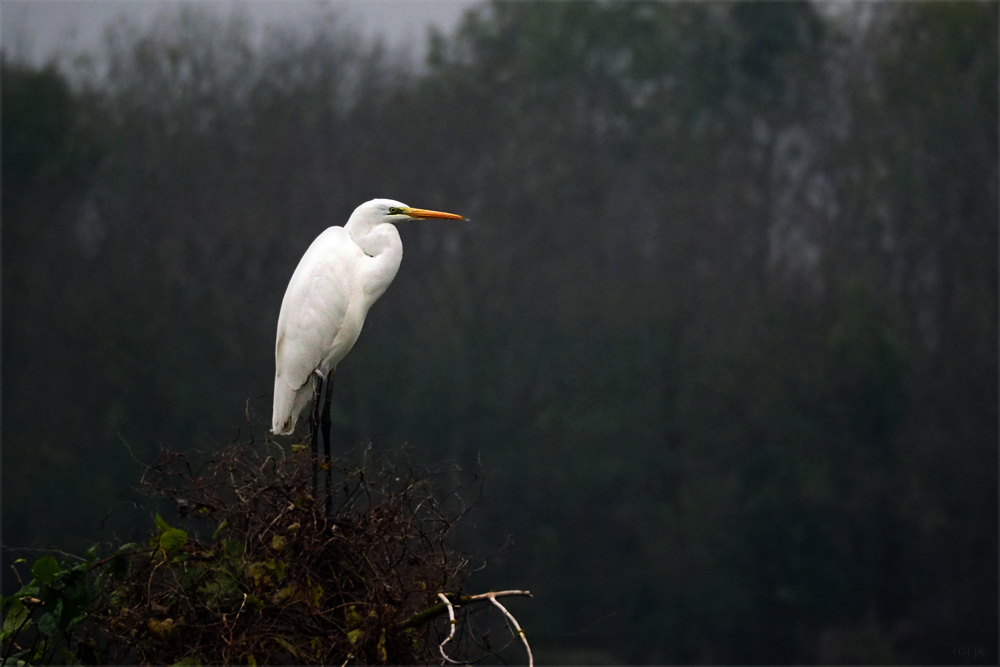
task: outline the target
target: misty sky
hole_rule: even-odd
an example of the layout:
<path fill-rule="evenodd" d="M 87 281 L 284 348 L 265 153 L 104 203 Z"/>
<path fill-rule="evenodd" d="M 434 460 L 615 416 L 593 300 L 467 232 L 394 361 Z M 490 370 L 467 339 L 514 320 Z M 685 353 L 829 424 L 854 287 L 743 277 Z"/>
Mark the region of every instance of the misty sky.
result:
<path fill-rule="evenodd" d="M 64 55 L 99 47 L 104 26 L 112 22 L 124 19 L 145 26 L 159 13 L 183 3 L 178 2 L 92 1 L 43 1 L 3 0 L 0 4 L 0 23 L 2 27 L 2 45 L 6 54 L 40 64 L 60 53 Z M 432 25 L 449 32 L 458 22 L 464 9 L 475 4 L 474 0 L 423 0 L 315 1 L 253 2 L 230 0 L 192 3 L 214 8 L 222 15 L 228 15 L 235 11 L 246 11 L 257 24 L 304 24 L 328 6 L 335 8 L 368 36 L 380 35 L 396 45 L 421 49 L 425 46 L 427 28 Z"/>

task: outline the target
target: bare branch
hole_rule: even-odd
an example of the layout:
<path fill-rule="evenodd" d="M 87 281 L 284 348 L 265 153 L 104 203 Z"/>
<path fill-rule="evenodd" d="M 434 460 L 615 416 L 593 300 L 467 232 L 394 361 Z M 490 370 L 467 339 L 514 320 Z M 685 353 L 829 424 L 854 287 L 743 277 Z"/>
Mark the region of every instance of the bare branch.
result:
<path fill-rule="evenodd" d="M 445 653 L 444 646 L 453 639 L 457 623 L 452 603 L 445 594 L 439 592 L 438 596 L 448 608 L 450 630 L 448 636 L 439 644 L 439 650 L 444 660 L 452 664 L 464 664 L 454 660 Z"/>
<path fill-rule="evenodd" d="M 520 596 L 531 597 L 530 591 L 516 590 L 508 590 L 474 595 L 463 595 L 439 593 L 438 597 L 444 596 L 448 604 L 454 603 L 459 606 L 465 605 L 480 601 L 487 600 L 493 597 Z M 441 603 L 414 614 L 408 619 L 397 626 L 397 630 L 404 630 L 411 627 L 417 627 L 435 618 L 447 609 L 446 603 Z"/>
<path fill-rule="evenodd" d="M 524 643 L 528 655 L 529 661 L 528 663 L 529 667 L 533 667 L 533 656 L 525 634 L 515 618 L 496 598 L 496 594 L 488 594 L 491 603 L 499 608 L 511 622 Z"/>

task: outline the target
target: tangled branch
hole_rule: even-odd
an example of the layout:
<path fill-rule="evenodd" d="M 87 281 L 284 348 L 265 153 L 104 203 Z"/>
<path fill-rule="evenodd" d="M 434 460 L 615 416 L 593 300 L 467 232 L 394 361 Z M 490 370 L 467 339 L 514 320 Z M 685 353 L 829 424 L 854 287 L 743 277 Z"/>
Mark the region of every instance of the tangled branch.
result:
<path fill-rule="evenodd" d="M 311 494 L 311 461 L 298 446 L 290 456 L 270 445 L 262 451 L 237 443 L 196 468 L 185 454 L 165 452 L 143 478 L 149 493 L 171 499 L 187 531 L 159 518 L 150 548 L 132 553 L 125 577 L 105 576 L 102 590 L 106 603 L 99 621 L 108 644 L 126 648 L 109 657 L 149 663 L 174 662 L 185 657 L 205 663 L 268 662 L 419 662 L 425 659 L 427 627 L 406 621 L 427 607 L 437 591 L 457 588 L 464 579 L 468 560 L 446 542 L 453 525 L 470 507 L 456 492 L 438 496 L 435 489 L 458 474 L 466 477 L 466 487 L 476 492 L 475 476 L 448 470 L 446 474 L 396 468 L 383 459 L 368 460 L 361 468 L 341 465 L 335 469 L 334 512 L 327 518 Z"/>
<path fill-rule="evenodd" d="M 496 598 L 506 596 L 524 596 L 531 597 L 531 593 L 527 591 L 511 590 L 509 591 L 491 592 L 469 596 L 455 596 L 460 600 L 455 603 L 444 593 L 439 593 L 438 598 L 442 600 L 442 604 L 436 606 L 422 613 L 427 614 L 441 608 L 441 612 L 446 606 L 449 617 L 449 633 L 439 645 L 439 652 L 445 661 L 452 664 L 468 664 L 472 661 L 458 661 L 448 656 L 444 646 L 454 638 L 457 621 L 454 609 L 454 604 L 468 604 L 488 599 L 491 603 L 499 608 L 510 621 L 523 642 L 527 651 L 529 667 L 533 667 L 533 656 L 525 634 L 514 617 Z"/>
<path fill-rule="evenodd" d="M 460 592 L 469 571 L 469 559 L 449 543 L 450 533 L 482 491 L 477 476 L 454 469 L 438 472 L 395 466 L 364 451 L 362 465 L 333 464 L 332 511 L 328 515 L 312 495 L 312 460 L 299 444 L 287 453 L 270 440 L 260 445 L 234 442 L 198 466 L 185 454 L 167 450 L 145 472 L 141 484 L 150 497 L 164 499 L 148 544 L 126 544 L 103 558 L 93 549 L 73 567 L 60 566 L 53 557 L 31 569 L 37 577 L 4 603 L 16 618 L 4 627 L 3 657 L 63 655 L 85 664 L 216 664 L 427 663 L 439 652 L 448 662 L 458 662 L 444 653 L 444 645 L 479 660 L 492 651 L 487 638 L 478 642 L 469 631 L 455 641 L 455 608 L 488 601 L 500 608 L 532 656 L 526 638 L 516 620 L 495 598 L 531 594 L 516 590 L 470 595 Z M 451 621 L 445 641 L 438 620 L 447 611 Z M 40 643 L 35 628 L 42 629 L 48 639 Z"/>

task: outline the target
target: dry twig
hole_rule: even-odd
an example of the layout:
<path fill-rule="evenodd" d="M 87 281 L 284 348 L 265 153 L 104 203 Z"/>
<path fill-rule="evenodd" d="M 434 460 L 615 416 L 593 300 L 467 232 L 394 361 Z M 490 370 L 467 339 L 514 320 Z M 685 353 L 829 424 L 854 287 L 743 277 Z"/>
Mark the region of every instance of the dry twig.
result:
<path fill-rule="evenodd" d="M 513 596 L 524 596 L 531 597 L 531 592 L 519 590 L 506 590 L 508 591 L 490 592 L 469 596 L 455 596 L 457 604 L 469 604 L 480 601 L 487 600 L 499 608 L 510 621 L 523 642 L 527 651 L 529 660 L 529 667 L 533 667 L 533 656 L 525 634 L 515 618 L 504 606 L 497 601 L 496 597 Z M 440 613 L 446 606 L 449 617 L 449 633 L 439 645 L 439 651 L 444 660 L 452 664 L 468 664 L 475 661 L 457 661 L 448 656 L 445 651 L 445 645 L 454 638 L 457 621 L 452 600 L 445 593 L 438 593 L 438 598 L 442 600 L 442 604 L 422 612 L 423 615 Z"/>

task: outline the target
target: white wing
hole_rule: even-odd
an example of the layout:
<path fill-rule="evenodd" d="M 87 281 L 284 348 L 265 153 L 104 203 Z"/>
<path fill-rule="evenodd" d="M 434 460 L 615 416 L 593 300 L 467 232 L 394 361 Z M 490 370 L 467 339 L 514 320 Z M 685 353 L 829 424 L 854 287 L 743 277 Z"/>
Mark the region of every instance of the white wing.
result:
<path fill-rule="evenodd" d="M 288 285 L 279 314 L 275 353 L 275 397 L 273 427 L 276 433 L 291 433 L 299 412 L 311 396 L 312 386 L 310 379 L 316 368 L 325 373 L 345 355 L 347 350 L 334 349 L 334 342 L 343 329 L 355 329 L 349 321 L 352 301 L 360 297 L 361 290 L 358 284 L 359 264 L 363 257 L 362 252 L 342 227 L 330 227 L 313 242 L 300 261 Z"/>

